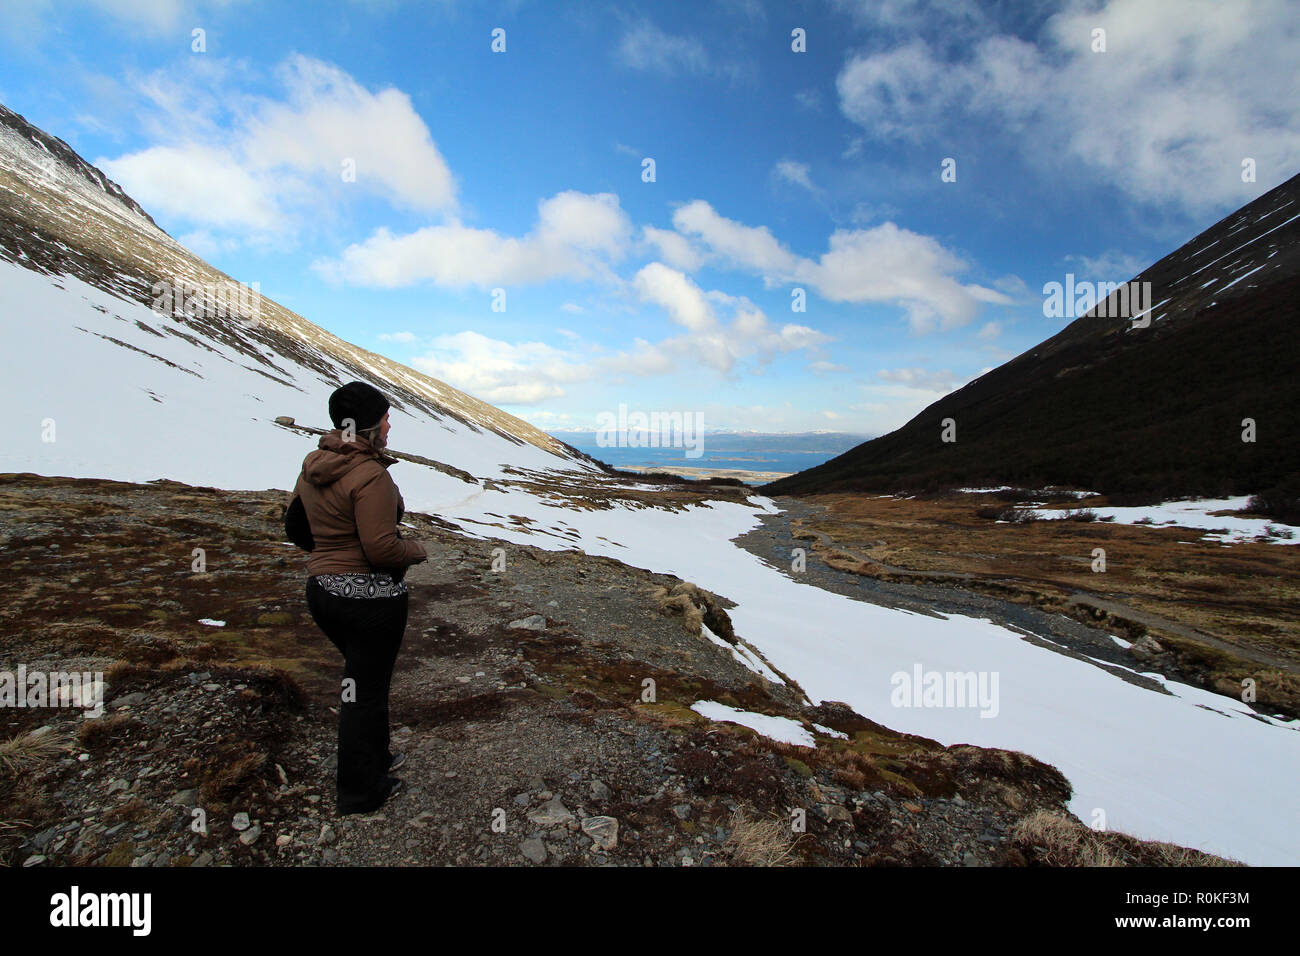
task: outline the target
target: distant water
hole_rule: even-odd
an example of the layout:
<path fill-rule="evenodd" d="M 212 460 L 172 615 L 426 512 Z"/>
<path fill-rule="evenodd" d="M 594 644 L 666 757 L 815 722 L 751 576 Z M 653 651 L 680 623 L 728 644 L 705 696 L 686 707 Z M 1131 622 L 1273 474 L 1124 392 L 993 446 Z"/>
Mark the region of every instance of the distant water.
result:
<path fill-rule="evenodd" d="M 687 457 L 685 448 L 622 447 L 598 445 L 596 432 L 556 432 L 556 437 L 583 452 L 616 468 L 646 466 L 674 473 L 678 468 L 720 470 L 734 469 L 792 474 L 818 465 L 867 440 L 864 436 L 837 434 L 787 435 L 704 434 L 698 458 Z"/>

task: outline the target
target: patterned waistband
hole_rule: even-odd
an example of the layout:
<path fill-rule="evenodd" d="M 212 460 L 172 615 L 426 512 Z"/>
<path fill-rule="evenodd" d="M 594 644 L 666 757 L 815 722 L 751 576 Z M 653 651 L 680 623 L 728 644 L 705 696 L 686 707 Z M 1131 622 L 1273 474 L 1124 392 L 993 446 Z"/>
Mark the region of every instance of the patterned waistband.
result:
<path fill-rule="evenodd" d="M 388 572 L 379 571 L 370 573 L 339 573 L 315 575 L 309 579 L 316 582 L 326 592 L 339 597 L 350 598 L 378 598 L 395 597 L 408 594 L 408 587 L 405 581 L 395 581 Z"/>

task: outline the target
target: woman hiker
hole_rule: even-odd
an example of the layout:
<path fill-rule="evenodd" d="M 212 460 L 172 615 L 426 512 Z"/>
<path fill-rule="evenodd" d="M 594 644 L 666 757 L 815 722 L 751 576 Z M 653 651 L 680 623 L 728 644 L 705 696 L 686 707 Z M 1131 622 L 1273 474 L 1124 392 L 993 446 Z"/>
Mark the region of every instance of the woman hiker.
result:
<path fill-rule="evenodd" d="M 402 780 L 389 774 L 404 762 L 404 754 L 390 752 L 388 699 L 392 674 L 406 625 L 409 599 L 404 577 L 407 567 L 427 559 L 426 551 L 418 542 L 402 539 L 398 528 L 404 509 L 403 499 L 387 470 L 397 460 L 382 453 L 389 430 L 389 401 L 375 388 L 358 380 L 338 388 L 329 398 L 329 414 L 335 428 L 320 439 L 318 449 L 307 455 L 295 488 L 305 513 L 313 545 L 308 563 L 307 603 L 314 620 L 344 657 L 344 682 L 339 714 L 337 778 L 337 809 L 340 814 L 373 812 L 401 788 Z"/>

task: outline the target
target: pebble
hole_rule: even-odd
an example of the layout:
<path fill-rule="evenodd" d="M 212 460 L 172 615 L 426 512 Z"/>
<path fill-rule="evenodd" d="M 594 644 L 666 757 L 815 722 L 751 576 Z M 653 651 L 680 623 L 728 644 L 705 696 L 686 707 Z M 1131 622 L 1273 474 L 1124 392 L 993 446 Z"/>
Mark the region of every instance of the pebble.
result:
<path fill-rule="evenodd" d="M 559 797 L 554 797 L 540 808 L 530 811 L 527 815 L 529 820 L 538 826 L 547 826 L 564 825 L 575 819 L 573 814 L 563 805 Z"/>
<path fill-rule="evenodd" d="M 237 812 L 232 819 L 232 828 L 237 831 L 245 831 L 249 829 L 250 825 L 250 820 L 249 815 L 245 812 Z"/>
<path fill-rule="evenodd" d="M 839 822 L 852 823 L 853 818 L 851 812 L 845 807 L 835 804 L 822 804 L 819 808 L 826 819 L 831 822 Z"/>
<path fill-rule="evenodd" d="M 250 846 L 257 841 L 261 834 L 262 830 L 261 825 L 254 825 L 240 835 L 239 839 L 242 844 Z"/>
<path fill-rule="evenodd" d="M 546 621 L 545 617 L 539 614 L 535 614 L 510 622 L 507 626 L 512 629 L 524 629 L 537 631 L 546 630 Z"/>
<path fill-rule="evenodd" d="M 582 829 L 593 841 L 598 848 L 608 851 L 616 847 L 618 843 L 618 820 L 610 816 L 591 816 L 582 821 Z"/>
<path fill-rule="evenodd" d="M 533 837 L 520 842 L 519 849 L 522 854 L 533 863 L 538 864 L 544 862 L 547 857 L 547 849 L 541 838 Z"/>

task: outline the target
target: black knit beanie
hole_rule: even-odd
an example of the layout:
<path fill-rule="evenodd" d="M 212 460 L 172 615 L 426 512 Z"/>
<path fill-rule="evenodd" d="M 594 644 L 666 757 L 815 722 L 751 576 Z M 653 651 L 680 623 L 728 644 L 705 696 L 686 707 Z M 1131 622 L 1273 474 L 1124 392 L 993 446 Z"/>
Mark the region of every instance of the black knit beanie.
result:
<path fill-rule="evenodd" d="M 390 407 L 388 400 L 374 387 L 364 382 L 354 381 L 334 390 L 329 399 L 329 415 L 335 427 L 341 429 L 345 427 L 344 423 L 346 419 L 353 419 L 355 430 L 362 431 L 378 424 Z"/>

